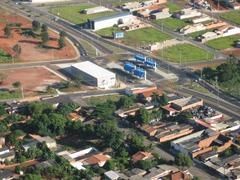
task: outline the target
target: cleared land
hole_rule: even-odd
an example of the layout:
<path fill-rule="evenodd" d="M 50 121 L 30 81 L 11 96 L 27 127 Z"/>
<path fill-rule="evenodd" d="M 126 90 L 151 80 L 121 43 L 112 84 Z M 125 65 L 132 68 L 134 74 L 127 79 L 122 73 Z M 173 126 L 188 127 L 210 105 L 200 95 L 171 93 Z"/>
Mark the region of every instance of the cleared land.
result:
<path fill-rule="evenodd" d="M 240 25 L 240 10 L 235 10 L 237 11 L 232 11 L 221 14 L 221 17 L 228 21 L 235 23 L 239 25 Z"/>
<path fill-rule="evenodd" d="M 153 21 L 157 24 L 161 26 L 163 26 L 171 30 L 175 31 L 182 28 L 187 25 L 190 24 L 186 21 L 175 18 L 171 18 L 170 16 L 170 18 L 155 20 Z"/>
<path fill-rule="evenodd" d="M 215 49 L 220 50 L 234 47 L 234 42 L 238 40 L 239 38 L 240 40 L 240 35 L 234 35 L 232 36 L 224 37 L 212 40 L 207 42 L 206 44 L 211 47 Z"/>
<path fill-rule="evenodd" d="M 143 46 L 143 45 L 151 43 L 164 41 L 172 38 L 171 36 L 158 30 L 151 27 L 148 27 L 144 28 L 132 31 L 126 32 L 124 38 L 120 40 L 117 40 L 120 42 L 127 45 L 137 47 Z M 104 37 L 112 37 L 112 32 L 114 31 L 118 31 L 114 28 L 105 28 L 107 29 L 100 30 L 96 32 L 98 34 Z"/>
<path fill-rule="evenodd" d="M 50 39 L 47 43 L 45 49 L 40 47 L 41 40 L 39 36 L 35 37 L 31 36 L 27 34 L 31 29 L 32 23 L 22 17 L 17 16 L 0 8 L 1 18 L 3 19 L 0 23 L 0 53 L 1 63 L 8 63 L 13 60 L 22 62 L 37 61 L 41 61 L 61 59 L 74 59 L 77 55 L 75 49 L 69 41 L 66 41 L 66 46 L 60 50 L 58 47 L 58 39 L 59 35 L 54 32 L 50 30 L 48 31 Z M 4 30 L 3 30 L 7 23 L 10 24 L 21 24 L 21 26 L 11 26 L 11 36 L 7 38 L 4 34 Z M 16 58 L 16 54 L 13 50 L 13 47 L 17 44 L 21 46 L 21 51 L 20 55 Z M 40 32 L 35 33 L 40 35 Z"/>
<path fill-rule="evenodd" d="M 116 14 L 116 12 L 114 11 L 109 11 L 98 13 L 93 14 L 89 14 L 89 15 L 81 13 L 82 10 L 89 8 L 96 7 L 96 6 L 88 4 L 76 4 L 78 5 L 62 6 L 51 8 L 50 7 L 50 12 L 63 18 L 73 23 L 77 24 L 81 24 L 85 23 L 88 19 L 93 19 L 105 16 Z"/>
<path fill-rule="evenodd" d="M 28 68 L 13 69 L 5 70 L 1 70 L 0 73 L 1 74 L 5 75 L 5 77 L 3 81 L 2 80 L 1 88 L 9 89 L 13 89 L 13 88 L 12 84 L 15 82 L 20 81 L 22 85 L 24 92 L 25 95 L 31 95 L 35 92 L 42 92 L 46 91 L 47 87 L 53 85 L 55 85 L 63 81 L 62 80 L 59 76 L 58 76 L 54 74 L 47 69 L 43 67 L 32 67 Z"/>
<path fill-rule="evenodd" d="M 213 54 L 203 49 L 202 49 L 190 44 L 181 44 L 177 45 L 155 52 L 157 56 L 158 56 L 162 57 L 171 62 L 178 63 L 187 63 L 213 59 Z"/>

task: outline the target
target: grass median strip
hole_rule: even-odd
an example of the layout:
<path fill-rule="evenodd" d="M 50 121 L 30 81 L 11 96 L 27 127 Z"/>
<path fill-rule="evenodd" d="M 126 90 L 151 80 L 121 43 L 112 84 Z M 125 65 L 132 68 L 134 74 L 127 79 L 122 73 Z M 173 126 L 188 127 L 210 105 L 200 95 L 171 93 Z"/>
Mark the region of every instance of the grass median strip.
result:
<path fill-rule="evenodd" d="M 214 55 L 211 53 L 205 50 L 195 46 L 191 44 L 179 44 L 174 46 L 166 48 L 165 48 L 156 52 L 156 55 L 162 57 L 171 62 L 178 63 L 187 63 L 200 61 L 209 60 L 213 59 Z"/>

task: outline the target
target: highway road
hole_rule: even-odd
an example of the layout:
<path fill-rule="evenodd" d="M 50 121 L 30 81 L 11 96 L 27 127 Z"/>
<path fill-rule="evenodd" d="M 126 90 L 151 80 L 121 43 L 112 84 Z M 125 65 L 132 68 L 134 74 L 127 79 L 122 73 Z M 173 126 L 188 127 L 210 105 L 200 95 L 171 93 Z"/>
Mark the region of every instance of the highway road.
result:
<path fill-rule="evenodd" d="M 149 54 L 137 49 L 120 44 L 118 44 L 112 41 L 103 38 L 98 36 L 99 35 L 94 34 L 87 30 L 81 29 L 80 27 L 76 26 L 69 22 L 63 20 L 55 22 L 51 21 L 56 17 L 52 15 L 45 11 L 40 10 L 32 6 L 28 5 L 26 6 L 31 9 L 32 12 L 36 12 L 43 15 L 44 16 L 43 21 L 43 22 L 50 23 L 50 22 L 55 26 L 59 26 L 64 27 L 67 33 L 70 32 L 69 34 L 74 34 L 75 37 L 82 36 L 82 35 L 92 43 L 95 43 L 95 45 L 101 44 L 101 42 L 111 45 L 111 46 L 119 48 L 131 53 L 140 53 L 144 54 L 148 56 Z M 175 73 L 176 74 L 180 77 L 178 82 L 179 84 L 183 84 L 187 78 L 190 79 L 196 80 L 200 77 L 198 77 L 190 70 L 185 67 L 180 65 L 176 65 L 169 63 L 165 60 L 161 59 L 158 58 L 158 65 L 165 69 L 167 69 L 171 72 Z M 215 87 L 210 86 L 207 82 L 203 81 L 199 82 L 200 85 L 206 87 L 212 92 L 216 95 L 218 95 L 219 91 L 216 91 Z M 221 94 L 221 98 L 233 104 L 238 105 L 240 105 L 239 104 L 238 100 L 233 101 L 233 98 L 225 94 Z M 19 12 L 19 8 L 15 8 L 17 12 Z M 12 4 L 14 7 L 16 6 L 13 2 Z M 5 2 L 0 2 L 4 5 L 7 5 L 3 3 Z"/>
<path fill-rule="evenodd" d="M 236 106 L 221 99 L 221 96 L 217 97 L 212 97 L 196 91 L 183 87 L 178 89 L 178 93 L 182 93 L 192 95 L 199 98 L 203 99 L 205 103 L 209 104 L 210 106 L 219 111 L 237 120 L 240 119 L 240 107 L 238 106 Z"/>

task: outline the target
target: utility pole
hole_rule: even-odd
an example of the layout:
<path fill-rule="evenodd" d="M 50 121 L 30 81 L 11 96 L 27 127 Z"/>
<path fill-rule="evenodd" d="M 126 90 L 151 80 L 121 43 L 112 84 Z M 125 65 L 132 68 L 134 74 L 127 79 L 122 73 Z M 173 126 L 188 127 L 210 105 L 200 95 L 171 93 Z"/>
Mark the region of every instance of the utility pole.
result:
<path fill-rule="evenodd" d="M 219 77 L 215 76 L 216 85 L 217 91 L 217 104 L 219 107 L 219 91 L 218 82 L 218 78 Z"/>

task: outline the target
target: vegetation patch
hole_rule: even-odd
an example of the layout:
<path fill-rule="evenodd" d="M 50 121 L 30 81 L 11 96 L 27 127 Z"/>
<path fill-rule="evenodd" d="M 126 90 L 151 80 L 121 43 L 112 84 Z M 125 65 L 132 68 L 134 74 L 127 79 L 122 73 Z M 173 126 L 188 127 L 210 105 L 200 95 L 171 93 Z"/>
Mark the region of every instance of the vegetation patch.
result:
<path fill-rule="evenodd" d="M 162 50 L 157 51 L 157 55 L 162 57 L 172 62 L 177 63 L 183 63 L 194 62 L 198 61 L 209 60 L 213 59 L 213 54 L 203 49 L 202 49 L 190 44 L 180 44 L 170 47 L 166 48 Z"/>
<path fill-rule="evenodd" d="M 210 82 L 211 83 L 216 86 L 219 86 L 222 90 L 231 95 L 240 97 L 240 77 L 240 68 L 239 59 L 237 59 L 234 57 L 230 57 L 227 62 L 220 65 L 215 68 L 205 67 L 202 71 L 203 78 Z M 216 79 L 218 83 L 217 85 L 216 83 Z M 217 76 L 217 80 L 216 78 Z"/>
<path fill-rule="evenodd" d="M 171 18 L 170 16 L 170 18 L 155 20 L 154 22 L 159 25 L 162 26 L 163 26 L 171 30 L 175 31 L 184 27 L 189 24 L 188 21 L 181 20 L 176 18 Z"/>
<path fill-rule="evenodd" d="M 191 37 L 194 39 L 198 38 L 197 37 L 202 35 L 206 33 L 207 32 L 211 32 L 208 30 L 204 30 L 196 32 L 189 34 L 187 35 Z"/>
<path fill-rule="evenodd" d="M 6 91 L 0 91 L 0 99 L 4 100 L 7 99 L 14 99 L 22 97 L 20 96 L 22 95 L 18 92 L 12 91 L 14 92 Z"/>
<path fill-rule="evenodd" d="M 220 50 L 234 47 L 235 40 L 236 42 L 239 38 L 240 40 L 240 35 L 234 35 L 232 36 L 224 37 L 208 41 L 206 44 L 211 47 L 215 49 Z"/>
<path fill-rule="evenodd" d="M 81 24 L 85 23 L 88 19 L 93 19 L 105 16 L 107 16 L 112 15 L 117 13 L 113 11 L 108 11 L 99 13 L 91 14 L 84 14 L 80 12 L 83 10 L 89 8 L 95 7 L 94 5 L 86 4 L 81 4 L 77 5 L 63 6 L 51 8 L 50 11 L 51 13 L 61 17 L 62 18 L 63 18 L 76 24 Z"/>
<path fill-rule="evenodd" d="M 147 28 L 140 29 L 132 31 L 126 32 L 124 38 L 122 39 L 121 40 L 122 43 L 127 45 L 137 47 L 147 44 L 151 43 L 164 41 L 172 38 L 171 36 L 167 34 L 155 29 L 151 27 L 147 27 Z M 111 36 L 112 32 L 118 30 L 115 28 L 107 28 L 96 32 L 98 34 L 102 36 L 107 37 Z"/>
<path fill-rule="evenodd" d="M 176 12 L 181 10 L 181 7 L 175 3 L 169 2 L 167 2 L 167 6 L 169 9 L 170 14 L 171 13 Z"/>
<path fill-rule="evenodd" d="M 4 51 L 1 49 L 0 50 L 0 63 L 7 63 L 13 60 L 13 57 L 9 54 L 8 54 Z"/>
<path fill-rule="evenodd" d="M 99 104 L 104 103 L 109 100 L 114 101 L 112 102 L 117 102 L 120 98 L 122 96 L 118 95 L 109 95 L 105 96 L 101 96 L 91 97 L 87 99 L 88 103 L 91 105 L 95 105 Z"/>
<path fill-rule="evenodd" d="M 235 23 L 240 25 L 240 10 L 236 10 L 238 11 L 231 11 L 221 14 L 221 17 L 228 21 Z"/>

